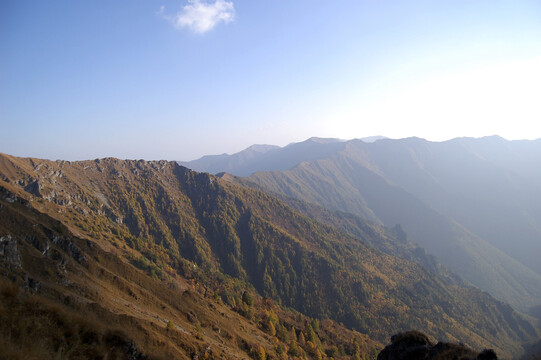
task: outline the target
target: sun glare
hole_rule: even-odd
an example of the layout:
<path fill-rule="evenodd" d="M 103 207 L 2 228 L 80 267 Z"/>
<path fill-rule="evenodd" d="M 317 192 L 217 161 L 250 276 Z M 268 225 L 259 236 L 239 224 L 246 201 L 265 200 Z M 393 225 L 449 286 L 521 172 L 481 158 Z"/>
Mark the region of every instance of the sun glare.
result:
<path fill-rule="evenodd" d="M 387 135 L 393 137 L 402 137 L 406 134 L 420 136 L 432 140 L 444 140 L 457 136 L 485 136 L 487 129 L 508 139 L 529 139 L 540 133 L 541 107 L 538 102 L 541 97 L 541 56 L 524 61 L 516 61 L 435 77 L 416 84 L 406 89 L 381 95 L 378 100 L 360 108 L 354 124 L 349 124 L 354 133 L 365 133 L 383 128 L 392 129 Z"/>

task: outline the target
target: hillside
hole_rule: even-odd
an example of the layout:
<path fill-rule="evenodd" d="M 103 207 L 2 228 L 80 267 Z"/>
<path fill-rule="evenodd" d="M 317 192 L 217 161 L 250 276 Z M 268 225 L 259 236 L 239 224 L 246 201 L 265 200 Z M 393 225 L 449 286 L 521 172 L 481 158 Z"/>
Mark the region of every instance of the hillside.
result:
<path fill-rule="evenodd" d="M 310 316 L 328 318 L 365 333 L 374 339 L 383 341 L 395 332 L 415 328 L 440 339 L 466 342 L 474 348 L 493 347 L 500 353 L 509 355 L 521 353 L 521 343 L 536 336 L 535 330 L 508 306 L 475 289 L 450 285 L 419 265 L 378 251 L 366 244 L 370 242 L 350 236 L 301 215 L 282 202 L 264 193 L 235 185 L 210 175 L 197 173 L 170 162 L 123 161 L 112 159 L 78 162 L 49 161 L 17 158 L 3 155 L 0 159 L 1 184 L 10 192 L 29 201 L 30 205 L 62 222 L 75 236 L 93 241 L 105 249 L 112 249 L 132 264 L 144 270 L 160 284 L 173 276 L 195 279 L 219 294 L 226 304 L 234 308 L 238 304 L 232 291 L 236 282 L 250 284 L 262 295 Z"/>
<path fill-rule="evenodd" d="M 270 153 L 279 148 L 278 146 L 266 145 L 253 145 L 248 148 L 236 154 L 230 155 L 226 154 L 218 155 L 207 155 L 195 161 L 178 161 L 179 164 L 190 168 L 196 171 L 204 171 L 213 173 L 219 171 L 227 171 L 235 169 L 234 171 L 251 174 L 250 169 L 253 164 L 260 162 L 262 158 L 266 157 Z M 220 170 L 214 171 L 217 169 L 229 169 L 227 170 Z"/>
<path fill-rule="evenodd" d="M 376 216 L 389 226 L 401 224 L 414 241 L 439 258 L 445 264 L 469 281 L 479 287 L 523 310 L 536 305 L 541 297 L 541 277 L 449 218 L 437 212 L 409 193 L 395 186 L 391 185 L 378 175 L 355 163 L 345 156 L 340 154 L 332 158 L 311 163 L 304 163 L 289 171 L 281 172 L 257 173 L 248 179 L 260 186 L 275 192 L 320 204 L 331 209 L 342 210 L 363 216 L 361 209 L 366 206 L 372 210 Z"/>
<path fill-rule="evenodd" d="M 303 161 L 315 160 L 329 155 L 344 148 L 344 143 L 337 139 L 326 139 L 313 137 L 303 142 L 290 144 L 282 148 L 270 145 L 254 145 L 246 149 L 235 154 L 229 155 L 225 154 L 213 156 L 205 156 L 197 160 L 189 161 L 178 161 L 180 165 L 185 166 L 196 171 L 202 171 L 214 174 L 218 172 L 228 172 L 242 176 L 248 176 L 255 172 L 265 170 L 288 170 Z"/>
<path fill-rule="evenodd" d="M 392 227 L 399 223 L 413 240 L 438 258 L 444 264 L 480 288 L 524 311 L 541 303 L 541 276 L 538 267 L 537 254 L 541 252 L 541 189 L 539 185 L 541 162 L 541 141 L 509 141 L 496 137 L 479 139 L 462 138 L 440 143 L 434 143 L 415 138 L 396 140 L 385 139 L 372 143 L 356 140 L 339 143 L 342 147 L 331 154 L 315 159 L 305 158 L 292 168 L 272 171 L 261 171 L 250 176 L 243 184 L 273 193 L 304 200 L 330 209 L 353 213 L 371 221 Z M 273 151 L 275 156 L 286 148 Z"/>
<path fill-rule="evenodd" d="M 330 210 L 319 205 L 276 193 L 270 193 L 301 214 L 320 223 L 334 228 L 355 238 L 362 239 L 366 244 L 387 254 L 395 256 L 417 263 L 449 283 L 464 286 L 472 285 L 440 262 L 436 256 L 427 253 L 425 249 L 414 243 L 399 223 L 391 228 L 376 224 L 354 214 L 336 210 Z M 227 173 L 220 173 L 216 176 L 232 183 L 265 191 L 265 189 L 244 178 L 233 176 Z"/>
<path fill-rule="evenodd" d="M 209 359 L 213 358 L 234 359 L 276 359 L 294 356 L 317 358 L 329 355 L 339 359 L 374 358 L 381 345 L 364 335 L 346 328 L 330 320 L 318 321 L 280 307 L 269 300 L 252 295 L 252 289 L 233 279 L 226 279 L 228 287 L 212 287 L 212 284 L 181 276 L 174 271 L 162 273 L 162 279 L 153 278 L 152 271 L 133 262 L 125 250 L 106 243 L 99 245 L 93 240 L 77 237 L 58 221 L 33 209 L 31 203 L 0 187 L 0 359 L 41 359 L 64 358 L 90 359 L 105 358 L 138 360 L 149 359 Z M 225 291 L 235 305 L 228 305 Z"/>
<path fill-rule="evenodd" d="M 461 138 L 439 143 L 432 143 L 416 138 L 393 141 L 381 141 L 368 146 L 360 142 L 353 142 L 349 153 L 361 154 L 370 159 L 370 167 L 389 182 L 411 193 L 442 214 L 451 218 L 473 233 L 541 275 L 541 265 L 535 253 L 541 253 L 541 178 L 539 169 L 541 168 L 541 141 L 509 141 L 495 136 L 478 139 Z"/>
<path fill-rule="evenodd" d="M 412 241 L 400 224 L 390 228 L 370 222 L 354 214 L 340 211 L 332 211 L 317 205 L 293 198 L 276 195 L 290 206 L 296 211 L 323 224 L 333 227 L 349 235 L 363 240 L 370 246 L 379 250 L 387 254 L 395 256 L 417 263 L 449 283 L 464 286 L 468 286 L 469 283 L 448 268 L 442 265 L 436 257 L 428 253 L 421 247 Z M 242 178 L 236 178 L 229 180 L 249 185 L 251 184 Z"/>

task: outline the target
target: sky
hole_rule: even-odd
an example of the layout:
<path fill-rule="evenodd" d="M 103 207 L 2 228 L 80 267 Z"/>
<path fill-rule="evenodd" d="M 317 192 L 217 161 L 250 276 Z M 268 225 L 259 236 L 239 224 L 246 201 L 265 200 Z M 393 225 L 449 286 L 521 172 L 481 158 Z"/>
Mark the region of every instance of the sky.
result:
<path fill-rule="evenodd" d="M 284 145 L 314 136 L 348 139 L 379 135 L 395 138 L 418 136 L 435 142 L 462 136 L 482 137 L 496 134 L 508 139 L 541 139 L 541 1 L 459 0 L 418 1 L 310 0 L 110 0 L 76 1 L 66 0 L 0 0 L 0 153 L 51 159 L 78 160 L 112 156 L 127 159 L 191 160 L 207 154 L 234 153 L 254 144 Z"/>

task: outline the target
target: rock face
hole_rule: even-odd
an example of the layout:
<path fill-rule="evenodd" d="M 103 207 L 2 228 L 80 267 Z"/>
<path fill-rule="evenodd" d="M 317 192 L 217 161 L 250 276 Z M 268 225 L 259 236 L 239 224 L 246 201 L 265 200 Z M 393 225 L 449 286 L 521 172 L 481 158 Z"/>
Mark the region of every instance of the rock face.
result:
<path fill-rule="evenodd" d="M 14 267 L 18 268 L 21 267 L 21 262 L 18 248 L 17 244 L 17 240 L 12 238 L 9 234 L 6 236 L 0 237 L 0 262 L 4 262 L 6 264 L 10 267 Z"/>
<path fill-rule="evenodd" d="M 378 356 L 377 360 L 443 360 L 447 359 L 460 360 L 497 360 L 497 356 L 493 350 L 488 350 L 478 353 L 462 345 L 450 343 L 439 342 L 434 345 L 426 335 L 418 331 L 409 331 L 397 334 L 391 337 L 391 344 L 385 347 Z"/>

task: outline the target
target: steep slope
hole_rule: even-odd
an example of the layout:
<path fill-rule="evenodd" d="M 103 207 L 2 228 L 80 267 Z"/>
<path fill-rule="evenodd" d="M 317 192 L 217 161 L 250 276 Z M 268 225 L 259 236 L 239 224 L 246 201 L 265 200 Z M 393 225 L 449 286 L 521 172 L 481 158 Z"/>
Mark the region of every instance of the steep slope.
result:
<path fill-rule="evenodd" d="M 214 171 L 217 169 L 227 169 L 227 171 L 235 169 L 242 169 L 241 172 L 248 172 L 251 170 L 244 170 L 250 168 L 271 152 L 279 148 L 278 146 L 268 145 L 253 145 L 248 148 L 238 153 L 231 155 L 226 154 L 218 155 L 208 155 L 196 160 L 190 161 L 179 161 L 178 163 L 191 169 L 196 171 L 213 173 L 225 170 L 220 170 Z"/>
<path fill-rule="evenodd" d="M 215 314 L 203 308 L 209 303 L 195 293 L 185 292 L 189 284 L 179 279 L 171 278 L 170 284 L 160 284 L 122 260 L 121 256 L 102 250 L 91 241 L 76 238 L 59 222 L 32 209 L 30 204 L 2 188 L 0 194 L 1 213 L 0 232 L 1 243 L 4 247 L 0 255 L 0 270 L 2 274 L 2 293 L 0 330 L 3 334 L 0 355 L 9 358 L 90 358 L 103 356 L 124 359 L 144 359 L 145 354 L 151 358 L 173 358 L 187 359 L 199 353 L 203 355 L 210 344 L 217 353 L 231 354 L 230 358 L 247 358 L 239 348 L 216 345 L 219 335 L 207 329 L 197 338 L 196 323 L 188 320 L 189 314 L 197 315 L 200 322 L 218 321 L 221 329 L 231 331 L 225 321 L 221 320 L 218 311 L 226 311 L 224 307 L 214 304 L 218 309 Z M 170 319 L 175 325 L 175 329 L 167 329 L 166 324 Z"/>
<path fill-rule="evenodd" d="M 469 283 L 445 266 L 433 255 L 427 253 L 425 249 L 412 241 L 399 223 L 391 228 L 376 224 L 354 214 L 336 210 L 330 210 L 319 205 L 294 198 L 271 192 L 272 195 L 278 198 L 296 211 L 318 222 L 332 227 L 353 237 L 363 240 L 370 246 L 390 255 L 396 256 L 419 264 L 436 275 L 452 284 L 467 286 Z M 265 188 L 261 187 L 245 178 L 239 177 L 226 173 L 220 173 L 216 175 L 229 182 L 265 191 Z"/>
<path fill-rule="evenodd" d="M 401 224 L 413 240 L 435 255 L 446 265 L 477 286 L 525 311 L 541 302 L 541 277 L 456 220 L 442 205 L 460 203 L 464 196 L 472 196 L 473 200 L 463 200 L 468 207 L 461 206 L 463 215 L 472 213 L 476 208 L 494 206 L 496 210 L 486 211 L 494 216 L 489 222 L 503 233 L 502 224 L 507 227 L 506 234 L 515 230 L 518 237 L 521 233 L 519 221 L 509 223 L 514 216 L 497 221 L 498 215 L 506 211 L 504 202 L 482 202 L 489 197 L 483 195 L 478 205 L 471 203 L 480 199 L 480 195 L 474 195 L 474 189 L 469 193 L 450 195 L 448 189 L 460 185 L 472 170 L 452 171 L 443 187 L 443 180 L 434 180 L 444 175 L 432 175 L 435 171 L 429 172 L 428 157 L 435 152 L 433 144 L 420 139 L 407 139 L 403 141 L 383 140 L 370 144 L 359 141 L 351 141 L 345 144 L 345 149 L 323 159 L 301 163 L 289 171 L 258 172 L 247 179 L 261 189 L 319 204 L 330 209 L 350 212 L 368 219 L 377 219 L 388 226 Z M 534 189 L 529 191 L 531 198 L 522 202 L 516 197 L 516 206 L 508 206 L 519 214 L 529 214 L 524 218 L 536 218 L 536 213 L 524 210 L 527 204 L 538 204 Z M 426 152 L 404 149 L 402 143 L 414 143 Z M 451 169 L 450 160 L 437 161 L 442 172 Z M 486 179 L 487 188 L 491 187 L 488 175 L 477 180 L 478 189 Z M 535 247 L 522 246 L 521 250 L 528 249 L 531 257 L 536 255 Z M 466 163 L 458 159 L 468 155 L 458 154 L 453 163 Z M 494 179 L 493 184 L 502 177 L 492 171 Z M 439 208 L 430 198 L 441 199 Z M 449 157 L 450 151 L 440 150 Z M 510 243 L 521 243 L 519 239 Z"/>
<path fill-rule="evenodd" d="M 372 221 L 390 226 L 400 223 L 416 242 L 443 259 L 444 263 L 478 286 L 524 310 L 540 303 L 541 266 L 537 254 L 541 252 L 541 170 L 541 141 L 510 141 L 495 136 L 478 139 L 462 138 L 436 143 L 416 138 L 396 140 L 385 139 L 372 143 L 356 140 L 345 142 L 333 153 L 317 157 L 303 156 L 303 152 L 288 155 L 295 160 L 299 169 L 291 169 L 286 176 L 277 174 L 256 174 L 249 178 L 268 190 L 316 203 L 332 209 L 354 213 Z M 277 168 L 260 163 L 257 168 L 268 172 Z M 268 154 L 269 158 L 277 158 L 286 148 Z M 337 165 L 325 160 L 338 159 L 343 162 Z M 449 245 L 458 251 L 449 257 Z M 228 169 L 235 175 L 239 169 L 233 167 Z M 495 259 L 489 264 L 479 265 L 491 258 Z M 367 183 L 358 183 L 359 178 Z"/>
<path fill-rule="evenodd" d="M 225 359 L 280 358 L 289 355 L 302 355 L 305 350 L 315 358 L 327 355 L 346 360 L 358 354 L 372 360 L 381 346 L 364 335 L 347 329 L 329 320 L 319 322 L 300 314 L 285 310 L 270 302 L 229 287 L 227 293 L 238 303 L 234 308 L 223 302 L 219 294 L 227 288 L 214 288 L 210 284 L 186 279 L 173 272 L 162 273 L 163 280 L 153 279 L 130 264 L 126 249 L 112 247 L 106 252 L 92 240 L 77 237 L 58 221 L 33 209 L 31 204 L 4 188 L 0 188 L 0 359 L 41 359 L 64 358 L 90 359 L 105 358 L 138 360 L 149 359 L 168 359 L 221 358 Z M 293 335 L 315 341 L 317 346 L 312 346 L 307 342 L 293 342 Z M 230 279 L 226 282 L 244 291 L 241 284 Z"/>
<path fill-rule="evenodd" d="M 521 360 L 541 360 L 541 340 L 538 341 L 527 348 L 524 354 L 521 358 Z"/>
<path fill-rule="evenodd" d="M 331 211 L 323 207 L 293 198 L 281 197 L 281 199 L 294 209 L 304 215 L 321 223 L 335 228 L 345 233 L 368 242 L 369 245 L 387 254 L 399 257 L 417 263 L 452 284 L 467 286 L 467 282 L 449 269 L 441 264 L 439 260 L 433 255 L 427 253 L 424 249 L 413 242 L 405 232 L 401 225 L 397 225 L 392 228 L 389 228 L 369 222 L 356 215 L 339 211 Z M 241 178 L 235 178 L 234 182 L 247 183 Z"/>
<path fill-rule="evenodd" d="M 439 212 L 455 220 L 467 229 L 533 270 L 541 274 L 541 265 L 536 254 L 541 253 L 541 180 L 538 172 L 541 165 L 541 141 L 507 141 L 497 136 L 479 139 L 461 138 L 439 143 L 432 143 L 416 138 L 380 142 L 367 146 L 360 142 L 352 143 L 351 153 L 362 154 L 371 159 L 370 166 L 379 174 L 391 183 L 411 193 Z"/>
<path fill-rule="evenodd" d="M 384 339 L 396 331 L 417 328 L 436 337 L 453 341 L 462 340 L 477 348 L 490 346 L 505 354 L 517 354 L 520 350 L 520 343 L 536 335 L 532 326 L 516 315 L 510 307 L 475 289 L 450 286 L 423 268 L 411 262 L 382 253 L 366 245 L 367 241 L 349 236 L 302 216 L 280 201 L 264 193 L 230 184 L 211 175 L 196 173 L 170 162 L 121 161 L 113 159 L 68 163 L 1 156 L 0 164 L 3 186 L 19 196 L 29 199 L 31 205 L 63 222 L 76 234 L 93 239 L 106 248 L 112 244 L 125 252 L 130 260 L 158 279 L 173 271 L 187 277 L 196 276 L 207 284 L 219 284 L 223 273 L 251 284 L 263 295 L 311 316 L 330 318 L 362 331 L 377 339 Z M 228 299 L 227 288 L 221 297 Z"/>
<path fill-rule="evenodd" d="M 186 162 L 179 162 L 179 164 L 196 171 L 202 171 L 214 174 L 220 172 L 227 172 L 241 176 L 248 176 L 255 172 L 265 170 L 288 170 L 303 161 L 315 160 L 329 155 L 344 148 L 344 142 L 337 139 L 327 139 L 314 137 L 303 142 L 290 144 L 282 148 L 265 145 L 254 145 L 238 153 L 231 155 L 206 156 L 200 159 Z"/>
<path fill-rule="evenodd" d="M 540 340 L 526 348 L 526 350 L 523 356 L 519 359 L 524 360 L 540 360 L 541 358 L 541 340 Z"/>

